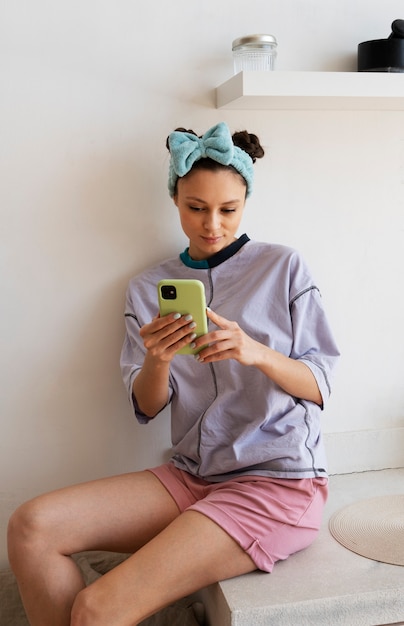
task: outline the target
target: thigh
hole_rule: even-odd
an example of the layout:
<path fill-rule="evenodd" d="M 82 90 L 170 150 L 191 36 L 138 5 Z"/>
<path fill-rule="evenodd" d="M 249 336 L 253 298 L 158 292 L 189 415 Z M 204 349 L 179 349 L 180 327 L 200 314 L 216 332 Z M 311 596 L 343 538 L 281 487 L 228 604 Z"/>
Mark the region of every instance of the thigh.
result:
<path fill-rule="evenodd" d="M 205 516 L 194 511 L 185 511 L 156 536 L 129 558 L 81 592 L 77 597 L 72 613 L 71 626 L 126 626 L 143 623 L 143 620 L 169 604 L 217 581 L 256 570 L 255 564 L 239 545 L 217 524 Z"/>
<path fill-rule="evenodd" d="M 180 513 L 172 497 L 158 479 L 149 471 L 126 474 L 84 483 L 65 488 L 40 496 L 22 506 L 23 512 L 35 530 L 46 534 L 47 543 L 66 555 L 86 550 L 103 550 L 125 552 L 133 552 L 146 543 L 174 520 Z"/>

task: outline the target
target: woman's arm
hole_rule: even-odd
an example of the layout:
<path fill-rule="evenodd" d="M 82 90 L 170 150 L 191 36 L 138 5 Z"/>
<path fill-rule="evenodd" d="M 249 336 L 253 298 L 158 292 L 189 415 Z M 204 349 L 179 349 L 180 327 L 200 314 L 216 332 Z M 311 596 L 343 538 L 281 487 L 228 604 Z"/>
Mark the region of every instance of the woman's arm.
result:
<path fill-rule="evenodd" d="M 285 391 L 294 397 L 306 400 L 311 401 L 321 406 L 323 402 L 316 380 L 310 368 L 304 362 L 293 359 L 259 343 L 256 352 L 256 357 L 255 366 L 270 378 Z"/>
<path fill-rule="evenodd" d="M 168 401 L 169 389 L 168 380 L 169 382 L 169 363 L 155 362 L 147 353 L 141 370 L 134 380 L 133 385 L 132 392 L 139 408 L 145 415 L 151 418 L 155 417 L 166 405 Z"/>
<path fill-rule="evenodd" d="M 298 398 L 311 401 L 321 406 L 322 398 L 315 378 L 309 367 L 302 362 L 286 356 L 258 342 L 247 335 L 236 322 L 229 321 L 208 309 L 208 318 L 221 329 L 214 331 L 195 341 L 196 346 L 208 342 L 209 346 L 201 351 L 198 355 L 199 360 L 205 362 L 213 362 L 231 358 L 247 366 L 253 366 L 259 369 L 285 391 L 291 395 Z"/>
<path fill-rule="evenodd" d="M 195 325 L 190 317 L 177 314 L 171 314 L 163 317 L 158 316 L 140 329 L 140 336 L 142 337 L 146 353 L 143 365 L 133 384 L 132 391 L 140 410 L 149 417 L 154 417 L 167 405 L 169 392 L 169 377 L 170 363 L 178 350 L 193 341 L 196 336 L 194 332 Z"/>

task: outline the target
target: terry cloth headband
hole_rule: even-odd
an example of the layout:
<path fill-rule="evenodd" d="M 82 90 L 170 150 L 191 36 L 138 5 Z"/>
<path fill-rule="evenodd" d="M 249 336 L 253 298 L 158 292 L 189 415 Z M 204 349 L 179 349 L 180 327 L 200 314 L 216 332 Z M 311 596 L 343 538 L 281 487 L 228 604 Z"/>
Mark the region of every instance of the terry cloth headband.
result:
<path fill-rule="evenodd" d="M 234 167 L 245 180 L 247 185 L 247 197 L 251 194 L 253 181 L 253 162 L 251 157 L 242 149 L 234 145 L 228 126 L 223 121 L 210 129 L 200 138 L 189 132 L 175 131 L 170 134 L 168 139 L 171 158 L 169 168 L 168 187 L 171 198 L 173 197 L 178 178 L 186 175 L 192 168 L 195 162 L 202 158 L 209 158 L 223 165 Z"/>

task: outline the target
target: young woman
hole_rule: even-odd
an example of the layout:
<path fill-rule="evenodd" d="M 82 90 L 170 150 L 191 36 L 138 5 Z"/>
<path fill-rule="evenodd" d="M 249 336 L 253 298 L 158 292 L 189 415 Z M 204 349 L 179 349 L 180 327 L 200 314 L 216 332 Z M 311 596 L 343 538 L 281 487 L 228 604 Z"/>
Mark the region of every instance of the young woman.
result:
<path fill-rule="evenodd" d="M 173 456 L 169 463 L 152 469 L 74 486 L 38 497 L 19 508 L 9 522 L 9 554 L 31 626 L 133 626 L 175 600 L 216 581 L 258 569 L 270 572 L 276 561 L 308 546 L 317 534 L 327 493 L 327 475 L 320 429 L 320 414 L 330 392 L 330 373 L 339 354 L 323 311 L 319 291 L 299 253 L 287 247 L 250 241 L 246 235 L 236 238 L 246 201 L 253 185 L 253 163 L 264 154 L 257 137 L 244 131 L 231 135 L 227 126 L 221 122 L 199 138 L 192 131 L 176 130 L 167 138 L 170 152 L 169 191 L 178 209 L 181 225 L 190 245 L 183 253 L 152 268 L 130 281 L 125 312 L 127 331 L 121 359 L 123 376 L 135 414 L 142 424 L 154 419 L 167 404 L 171 404 Z M 194 322 L 186 315 L 158 316 L 156 285 L 161 278 L 197 278 L 204 283 L 208 305 L 209 332 L 203 337 L 196 337 Z M 134 553 L 126 561 L 86 588 L 70 554 L 98 549 Z M 201 349 L 196 357 L 175 354 L 188 343 Z"/>

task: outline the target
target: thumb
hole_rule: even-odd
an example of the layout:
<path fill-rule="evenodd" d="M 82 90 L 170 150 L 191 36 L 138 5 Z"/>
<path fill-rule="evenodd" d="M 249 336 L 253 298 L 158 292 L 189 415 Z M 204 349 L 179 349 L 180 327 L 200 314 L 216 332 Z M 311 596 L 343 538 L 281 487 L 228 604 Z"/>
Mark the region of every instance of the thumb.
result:
<path fill-rule="evenodd" d="M 207 307 L 206 311 L 207 313 L 207 317 L 217 326 L 222 329 L 228 328 L 227 327 L 229 323 L 227 319 L 221 316 L 208 307 Z"/>

